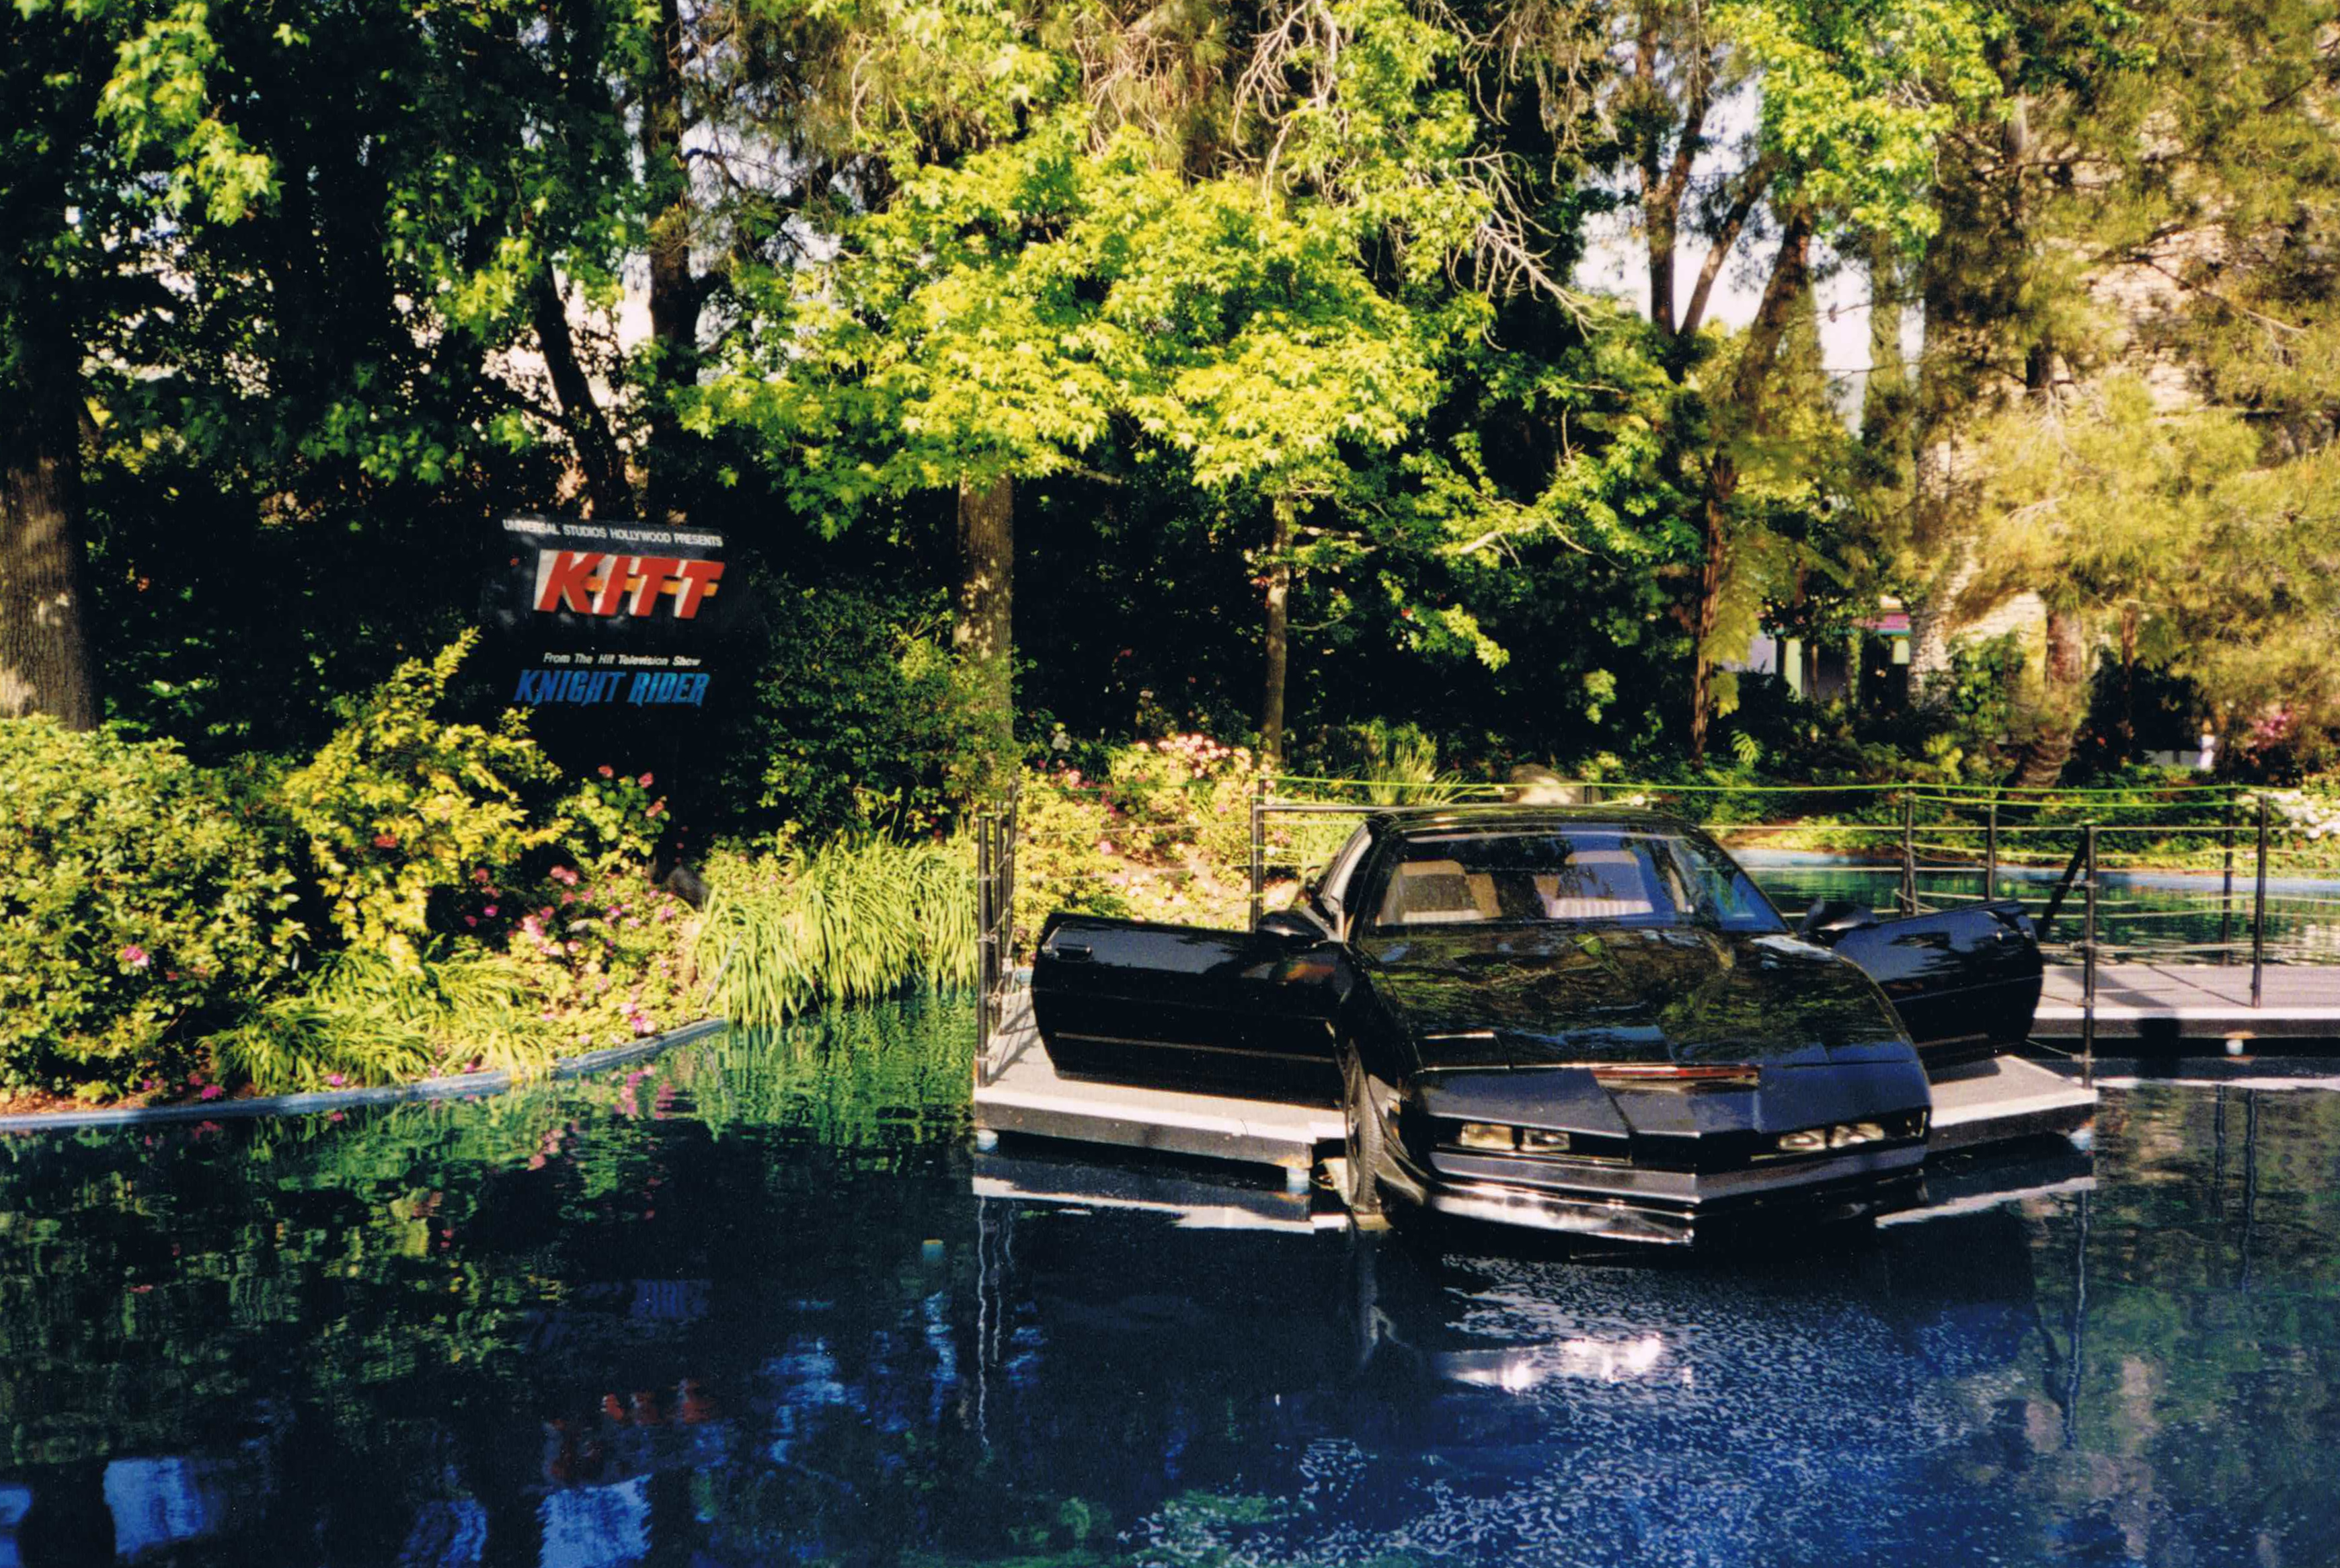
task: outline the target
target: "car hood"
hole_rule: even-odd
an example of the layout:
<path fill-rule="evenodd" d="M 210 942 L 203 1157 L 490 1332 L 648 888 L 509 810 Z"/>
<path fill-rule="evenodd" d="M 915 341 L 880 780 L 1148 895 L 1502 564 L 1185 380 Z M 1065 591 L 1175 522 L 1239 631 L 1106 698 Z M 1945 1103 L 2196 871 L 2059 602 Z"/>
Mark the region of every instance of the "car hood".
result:
<path fill-rule="evenodd" d="M 1782 933 L 1732 933 L 1700 928 L 1558 927 L 1412 933 L 1369 941 L 1360 947 L 1366 974 L 1405 1029 L 1422 1070 L 1547 1067 L 1569 1063 L 1759 1063 L 1780 1065 L 1908 1060 L 1911 1047 L 1875 984 L 1848 959 Z"/>

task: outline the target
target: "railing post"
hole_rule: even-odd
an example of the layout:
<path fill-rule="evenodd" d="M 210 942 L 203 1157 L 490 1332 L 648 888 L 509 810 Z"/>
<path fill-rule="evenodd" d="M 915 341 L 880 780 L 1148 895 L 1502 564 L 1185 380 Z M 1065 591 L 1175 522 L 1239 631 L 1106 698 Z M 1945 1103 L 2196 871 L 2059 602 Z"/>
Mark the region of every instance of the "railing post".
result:
<path fill-rule="evenodd" d="M 1249 927 L 1254 930 L 1258 928 L 1263 912 L 1265 849 L 1264 827 L 1267 774 L 1264 771 L 1256 777 L 1250 810 L 1249 897 Z"/>
<path fill-rule="evenodd" d="M 1905 794 L 1903 800 L 1902 841 L 1902 869 L 1900 897 L 1900 913 L 1912 916 L 1918 911 L 1914 839 L 1914 799 Z"/>
<path fill-rule="evenodd" d="M 2083 1003 L 2082 1077 L 2084 1085 L 2093 1086 L 2093 1055 L 2096 1029 L 2098 922 L 2097 829 L 2093 821 L 2085 828 L 2086 878 L 2083 951 Z"/>
<path fill-rule="evenodd" d="M 996 969 L 996 934 L 994 902 L 992 813 L 983 812 L 976 817 L 976 871 L 978 931 L 977 1023 L 976 1066 L 978 1087 L 982 1087 L 988 1072 L 992 1000 Z"/>
<path fill-rule="evenodd" d="M 1000 887 L 999 913 L 1002 936 L 1000 949 L 1000 982 L 1004 991 L 1006 973 L 1013 962 L 1014 949 L 1018 827 L 1020 819 L 1021 773 L 1011 776 L 1006 811 L 999 828 L 999 866 L 996 876 Z"/>
<path fill-rule="evenodd" d="M 1985 902 L 1991 902 L 1997 899 L 1999 850 L 1998 831 L 1998 806 L 1995 799 L 1988 803 L 1987 825 Z"/>
<path fill-rule="evenodd" d="M 2263 794 L 2258 797 L 2256 878 L 2252 928 L 2252 959 L 2251 1006 L 2256 1009 L 2262 1006 L 2266 909 L 2269 846 L 2269 808 L 2266 797 Z"/>
<path fill-rule="evenodd" d="M 2233 960 L 2231 943 L 2233 909 L 2235 841 L 2237 829 L 2235 794 L 2229 791 L 2225 804 L 2224 854 L 2222 886 L 2222 905 L 2218 961 L 2221 966 L 2230 966 Z"/>

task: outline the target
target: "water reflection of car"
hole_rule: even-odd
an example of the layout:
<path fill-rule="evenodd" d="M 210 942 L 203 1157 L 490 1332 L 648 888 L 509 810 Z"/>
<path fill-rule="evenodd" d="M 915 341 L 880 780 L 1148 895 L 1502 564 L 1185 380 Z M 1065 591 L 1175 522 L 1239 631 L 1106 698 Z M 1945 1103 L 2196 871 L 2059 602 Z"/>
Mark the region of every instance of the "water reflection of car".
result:
<path fill-rule="evenodd" d="M 1415 1211 L 1626 1239 L 1688 1242 L 1720 1216 L 1773 1215 L 1808 1221 L 1861 1218 L 1907 1203 L 1923 1159 L 1931 1101 L 1926 1067 L 2005 1047 L 2028 1033 L 2041 968 L 2028 918 L 2012 900 L 1892 919 L 1830 905 L 1791 928 L 1721 849 L 1693 826 L 1638 810 L 1518 808 L 1496 811 L 1394 811 L 1368 818 L 1294 907 L 1243 933 L 1058 913 L 1044 929 L 1031 979 L 1036 1026 L 1059 1073 L 1133 1084 L 1337 1097 L 1347 1111 L 1346 1198 L 1367 1214 L 1390 1196 Z"/>

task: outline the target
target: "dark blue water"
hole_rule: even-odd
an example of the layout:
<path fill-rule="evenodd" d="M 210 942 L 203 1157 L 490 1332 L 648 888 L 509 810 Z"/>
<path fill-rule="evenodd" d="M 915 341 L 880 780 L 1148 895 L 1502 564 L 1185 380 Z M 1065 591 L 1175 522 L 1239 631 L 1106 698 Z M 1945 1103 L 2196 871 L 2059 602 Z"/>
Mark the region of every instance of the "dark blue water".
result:
<path fill-rule="evenodd" d="M 1408 1237 L 1193 1229 L 1174 1216 L 973 1196 L 963 1106 L 970 1029 L 958 1013 L 907 1007 L 683 1049 L 641 1076 L 300 1123 L 20 1138 L 0 1144 L 0 1477 L 1 1563 L 356 1564 L 1141 1563 L 2334 1564 L 2340 1549 L 2340 1093 L 2157 1087 L 2107 1095 L 2093 1184 L 1803 1251 L 1658 1263 L 1433 1253 Z"/>

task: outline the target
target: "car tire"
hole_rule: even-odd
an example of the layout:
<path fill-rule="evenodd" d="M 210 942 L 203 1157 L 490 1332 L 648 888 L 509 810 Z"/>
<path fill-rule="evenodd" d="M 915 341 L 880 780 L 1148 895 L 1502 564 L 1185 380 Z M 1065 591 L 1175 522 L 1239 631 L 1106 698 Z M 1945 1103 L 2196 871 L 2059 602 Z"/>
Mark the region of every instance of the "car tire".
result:
<path fill-rule="evenodd" d="M 1383 1212 L 1378 1172 L 1383 1162 L 1384 1146 L 1382 1124 L 1371 1100 L 1362 1059 L 1353 1051 L 1344 1058 L 1344 1102 L 1346 1130 L 1344 1199 L 1354 1216 L 1376 1217 Z"/>

